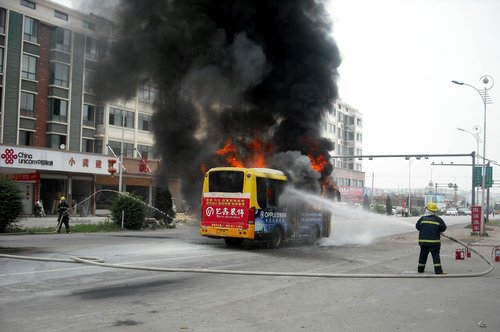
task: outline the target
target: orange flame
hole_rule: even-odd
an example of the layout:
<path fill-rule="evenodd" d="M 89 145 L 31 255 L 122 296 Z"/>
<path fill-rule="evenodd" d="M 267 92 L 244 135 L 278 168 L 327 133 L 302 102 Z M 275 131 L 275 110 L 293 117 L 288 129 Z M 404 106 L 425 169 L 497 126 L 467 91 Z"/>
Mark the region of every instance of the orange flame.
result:
<path fill-rule="evenodd" d="M 269 144 L 265 144 L 264 142 L 257 138 L 251 142 L 248 146 L 253 153 L 251 163 L 253 167 L 265 167 L 266 165 L 266 161 L 265 157 L 266 153 L 270 148 Z"/>
<path fill-rule="evenodd" d="M 266 160 L 266 156 L 272 149 L 271 144 L 265 142 L 258 138 L 256 138 L 246 146 L 249 156 L 244 159 L 239 152 L 235 147 L 232 138 L 228 138 L 225 143 L 224 147 L 216 151 L 217 154 L 225 158 L 229 165 L 233 167 L 266 167 L 267 163 Z"/>
<path fill-rule="evenodd" d="M 217 150 L 216 153 L 221 156 L 225 157 L 230 166 L 237 167 L 244 167 L 244 165 L 238 152 L 236 148 L 234 147 L 232 138 L 227 138 L 225 146 L 221 149 Z"/>
<path fill-rule="evenodd" d="M 314 170 L 321 173 L 328 165 L 328 161 L 323 154 L 315 157 L 311 152 L 308 156 L 309 157 L 311 161 L 311 165 Z"/>

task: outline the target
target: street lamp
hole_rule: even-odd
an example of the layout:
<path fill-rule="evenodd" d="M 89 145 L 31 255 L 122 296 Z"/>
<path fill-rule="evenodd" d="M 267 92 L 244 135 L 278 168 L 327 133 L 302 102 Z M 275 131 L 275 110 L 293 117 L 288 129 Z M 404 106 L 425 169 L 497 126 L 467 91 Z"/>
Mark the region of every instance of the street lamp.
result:
<path fill-rule="evenodd" d="M 450 82 L 460 85 L 465 85 L 475 90 L 480 96 L 483 102 L 484 111 L 483 120 L 483 153 L 482 157 L 483 161 L 482 168 L 482 203 L 481 203 L 483 214 L 487 212 L 485 208 L 485 199 L 486 177 L 486 133 L 487 129 L 486 125 L 487 123 L 486 116 L 487 104 L 492 104 L 492 101 L 488 93 L 488 92 L 494 85 L 494 79 L 488 75 L 484 75 L 479 79 L 484 85 L 483 89 L 479 89 L 472 85 L 467 83 L 461 82 L 454 80 Z M 480 235 L 484 235 L 484 222 L 481 222 L 481 228 Z"/>
<path fill-rule="evenodd" d="M 409 167 L 408 186 L 408 216 L 411 216 L 411 168 L 412 162 L 416 159 L 412 159 L 409 157 L 404 158 L 409 161 Z M 420 159 L 418 156 L 417 159 Z"/>
<path fill-rule="evenodd" d="M 460 128 L 456 128 L 460 131 L 462 131 L 470 134 L 475 138 L 476 142 L 476 154 L 479 155 L 479 144 L 481 141 L 480 135 L 479 135 L 481 132 L 481 127 L 477 125 L 476 124 L 473 128 L 474 133 L 470 131 Z M 473 193 L 474 195 L 474 190 L 476 190 L 476 198 L 478 195 L 478 188 L 474 189 L 474 177 L 472 180 L 472 187 Z M 472 200 L 472 204 L 474 207 L 475 203 L 474 196 L 473 194 Z"/>

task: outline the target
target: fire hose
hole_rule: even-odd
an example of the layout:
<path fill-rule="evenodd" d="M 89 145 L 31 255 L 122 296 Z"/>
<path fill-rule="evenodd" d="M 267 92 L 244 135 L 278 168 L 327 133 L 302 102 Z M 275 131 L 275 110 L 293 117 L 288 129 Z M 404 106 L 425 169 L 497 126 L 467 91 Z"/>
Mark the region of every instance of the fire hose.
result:
<path fill-rule="evenodd" d="M 194 273 L 217 274 L 235 275 L 258 276 L 291 277 L 318 278 L 453 278 L 476 277 L 483 276 L 489 273 L 494 269 L 494 265 L 482 255 L 467 244 L 450 236 L 442 234 L 442 236 L 451 240 L 467 248 L 475 253 L 489 265 L 488 269 L 484 271 L 476 273 L 442 274 L 428 274 L 406 273 L 382 274 L 364 274 L 342 273 L 317 273 L 295 272 L 277 272 L 234 270 L 204 269 L 196 268 L 168 268 L 122 264 L 116 264 L 106 263 L 103 259 L 96 257 L 74 256 L 70 256 L 70 259 L 45 258 L 29 256 L 24 256 L 0 254 L 0 257 L 14 259 L 57 262 L 82 264 L 107 268 L 111 268 L 137 270 L 158 272 L 183 273 Z"/>
<path fill-rule="evenodd" d="M 172 220 L 173 223 L 178 221 L 176 218 L 161 210 L 132 196 L 129 196 L 131 198 L 147 207 L 153 211 L 158 213 Z M 109 189 L 101 189 L 96 191 L 91 195 L 86 198 L 80 202 L 73 205 L 73 208 L 83 204 L 97 194 L 101 192 L 112 192 L 121 195 L 127 195 L 128 197 L 128 193 L 121 192 Z M 67 214 L 69 218 L 69 211 L 67 211 L 62 213 L 58 219 L 58 223 L 55 230 L 50 232 L 35 232 L 31 234 L 55 234 L 60 227 L 62 227 L 63 217 Z M 8 235 L 20 235 L 27 234 L 24 232 L 20 232 L 16 233 L 11 233 Z"/>

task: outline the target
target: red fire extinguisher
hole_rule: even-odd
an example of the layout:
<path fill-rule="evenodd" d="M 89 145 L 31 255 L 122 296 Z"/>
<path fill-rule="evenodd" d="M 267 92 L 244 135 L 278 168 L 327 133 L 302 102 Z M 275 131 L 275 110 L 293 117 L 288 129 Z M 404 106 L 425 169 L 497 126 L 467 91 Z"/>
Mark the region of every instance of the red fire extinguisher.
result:
<path fill-rule="evenodd" d="M 456 253 L 455 258 L 457 260 L 464 260 L 465 256 L 464 249 L 456 249 Z"/>
<path fill-rule="evenodd" d="M 493 248 L 492 253 L 492 257 L 494 257 L 495 262 L 500 262 L 500 246 L 497 246 Z"/>

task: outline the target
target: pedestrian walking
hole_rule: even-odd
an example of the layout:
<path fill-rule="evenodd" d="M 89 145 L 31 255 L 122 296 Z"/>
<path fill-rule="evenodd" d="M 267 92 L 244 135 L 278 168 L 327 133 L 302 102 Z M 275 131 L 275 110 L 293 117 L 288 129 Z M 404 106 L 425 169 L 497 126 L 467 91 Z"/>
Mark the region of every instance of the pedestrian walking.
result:
<path fill-rule="evenodd" d="M 440 234 L 445 231 L 447 227 L 443 219 L 436 214 L 438 208 L 436 204 L 430 201 L 426 206 L 426 210 L 423 216 L 417 221 L 416 226 L 417 230 L 419 230 L 419 238 L 420 252 L 418 264 L 418 272 L 422 274 L 425 270 L 426 263 L 429 253 L 431 253 L 434 265 L 434 272 L 437 274 L 447 274 L 447 272 L 443 271 L 440 258 L 440 246 L 441 248 Z"/>
<path fill-rule="evenodd" d="M 64 225 L 67 233 L 71 233 L 69 225 L 69 211 L 70 213 L 69 207 L 64 196 L 60 196 L 60 202 L 57 207 L 58 215 L 59 213 L 58 219 L 57 230 L 56 228 L 57 233 L 59 233 L 63 223 Z"/>

